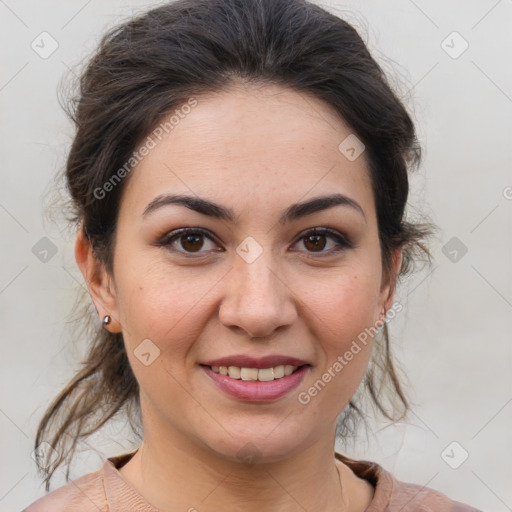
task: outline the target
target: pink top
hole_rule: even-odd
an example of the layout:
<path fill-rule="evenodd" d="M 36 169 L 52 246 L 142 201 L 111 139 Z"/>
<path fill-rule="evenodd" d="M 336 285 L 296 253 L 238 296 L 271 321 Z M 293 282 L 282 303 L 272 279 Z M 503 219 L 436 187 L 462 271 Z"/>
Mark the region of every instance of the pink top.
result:
<path fill-rule="evenodd" d="M 108 458 L 101 469 L 84 475 L 48 493 L 27 507 L 21 512 L 158 512 L 157 508 L 151 505 L 138 491 L 125 481 L 118 469 L 127 462 L 136 453 L 134 452 Z M 450 499 L 440 492 L 414 484 L 397 481 L 392 474 L 376 463 L 352 459 L 335 452 L 336 457 L 350 468 L 356 475 L 369 481 L 375 488 L 374 498 L 364 512 L 483 512 L 477 509 Z"/>

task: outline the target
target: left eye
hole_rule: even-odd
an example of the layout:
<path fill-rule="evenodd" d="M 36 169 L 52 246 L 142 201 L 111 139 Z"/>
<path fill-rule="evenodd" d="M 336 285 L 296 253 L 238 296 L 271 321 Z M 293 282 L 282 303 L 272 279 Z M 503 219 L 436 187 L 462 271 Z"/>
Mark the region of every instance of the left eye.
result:
<path fill-rule="evenodd" d="M 308 252 L 318 253 L 323 254 L 336 253 L 348 248 L 352 247 L 351 242 L 344 236 L 334 230 L 326 228 L 315 228 L 302 235 L 299 239 L 297 243 L 301 241 L 304 245 L 306 247 L 313 250 Z M 328 245 L 325 239 L 330 239 L 335 241 L 334 245 L 339 247 L 332 248 L 329 250 L 323 250 Z"/>
<path fill-rule="evenodd" d="M 301 235 L 294 245 L 297 245 L 300 241 L 308 249 L 307 252 L 321 254 L 338 252 L 353 246 L 348 239 L 336 231 L 326 228 L 316 228 Z M 199 228 L 184 228 L 168 234 L 158 244 L 162 246 L 170 246 L 171 250 L 187 254 L 202 253 L 209 251 L 201 251 L 205 245 L 204 239 L 209 240 L 213 245 L 217 245 L 215 241 L 206 231 Z M 328 246 L 327 239 L 334 241 L 334 246 L 327 250 L 323 250 Z M 218 252 L 220 249 L 212 249 Z M 181 249 L 177 247 L 178 243 Z"/>

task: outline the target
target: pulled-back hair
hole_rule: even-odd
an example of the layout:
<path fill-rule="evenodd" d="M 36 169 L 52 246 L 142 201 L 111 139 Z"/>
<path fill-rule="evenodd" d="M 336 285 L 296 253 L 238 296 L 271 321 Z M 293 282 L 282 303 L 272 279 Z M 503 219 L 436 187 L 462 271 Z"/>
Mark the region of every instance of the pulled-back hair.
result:
<path fill-rule="evenodd" d="M 423 241 L 431 232 L 432 225 L 409 223 L 404 214 L 409 189 L 408 172 L 419 164 L 421 153 L 411 118 L 357 32 L 349 23 L 314 4 L 301 0 L 180 0 L 155 8 L 110 30 L 102 39 L 98 49 L 79 78 L 79 93 L 69 104 L 68 113 L 77 129 L 66 163 L 65 176 L 73 213 L 71 220 L 87 237 L 98 259 L 111 274 L 113 266 L 113 242 L 121 197 L 130 174 L 111 187 L 104 198 L 98 192 L 130 159 L 137 148 L 159 123 L 191 98 L 224 90 L 236 82 L 281 85 L 323 100 L 344 119 L 364 145 L 376 208 L 383 270 L 386 274 L 391 270 L 393 249 L 401 248 L 403 257 L 399 278 L 412 271 L 414 261 L 431 256 Z M 89 298 L 84 296 L 78 319 L 90 344 L 81 368 L 48 408 L 38 427 L 35 445 L 46 440 L 55 450 L 58 457 L 43 462 L 47 491 L 54 471 L 65 461 L 70 465 L 78 441 L 89 436 L 122 411 L 129 415 L 132 426 L 140 423 L 139 387 L 126 354 L 122 333 L 111 333 L 102 328 Z M 372 351 L 372 358 L 362 383 L 366 393 L 386 418 L 396 422 L 404 417 L 409 406 L 391 357 L 389 333 L 385 324 Z M 355 417 L 365 417 L 353 396 L 338 425 L 338 435 L 346 436 L 355 431 Z M 385 395 L 393 406 L 391 413 L 383 402 Z"/>

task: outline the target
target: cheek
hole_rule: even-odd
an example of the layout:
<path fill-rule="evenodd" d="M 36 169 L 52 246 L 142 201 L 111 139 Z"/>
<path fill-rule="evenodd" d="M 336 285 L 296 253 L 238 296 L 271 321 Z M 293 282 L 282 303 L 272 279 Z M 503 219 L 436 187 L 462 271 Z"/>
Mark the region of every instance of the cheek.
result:
<path fill-rule="evenodd" d="M 145 339 L 149 339 L 157 345 L 163 355 L 172 349 L 173 356 L 169 361 L 177 361 L 180 357 L 191 345 L 191 341 L 197 338 L 204 326 L 203 324 L 208 315 L 206 307 L 208 296 L 207 291 L 213 287 L 216 281 L 215 276 L 196 273 L 191 269 L 171 270 L 169 264 L 161 261 L 153 261 L 150 265 L 143 262 L 131 261 L 130 266 L 124 267 L 132 269 L 118 278 L 119 300 L 121 322 L 125 331 L 125 341 L 132 351 Z"/>
<path fill-rule="evenodd" d="M 378 283 L 373 273 L 365 273 L 361 271 L 353 274 L 341 273 L 337 279 L 331 279 L 322 286 L 311 287 L 301 292 L 302 296 L 307 298 L 304 303 L 304 315 L 307 315 L 309 327 L 314 329 L 313 336 L 317 341 L 316 350 L 323 381 L 333 392 L 324 394 L 323 400 L 330 407 L 349 400 L 357 388 L 366 370 L 371 354 L 376 308 L 378 301 Z"/>
<path fill-rule="evenodd" d="M 360 280 L 356 280 L 353 287 L 348 286 L 342 287 L 327 300 L 320 300 L 312 305 L 317 331 L 314 335 L 318 341 L 317 348 L 317 359 L 320 365 L 313 380 L 301 389 L 298 400 L 306 406 L 313 405 L 313 409 L 317 409 L 317 414 L 323 414 L 337 416 L 349 402 L 360 385 L 368 366 L 372 351 L 374 332 L 371 328 L 374 321 L 375 297 L 367 288 L 358 284 Z"/>
<path fill-rule="evenodd" d="M 125 345 L 132 368 L 141 390 L 154 407 L 162 411 L 166 410 L 170 399 L 176 406 L 164 413 L 180 415 L 179 411 L 187 407 L 197 407 L 190 403 L 189 384 L 183 385 L 188 379 L 193 357 L 189 357 L 195 341 L 204 329 L 208 316 L 206 291 L 213 287 L 215 280 L 206 278 L 192 277 L 189 273 L 182 271 L 170 273 L 169 266 L 155 261 L 152 265 L 131 265 L 132 271 L 119 280 L 118 286 L 121 298 L 120 307 Z"/>
<path fill-rule="evenodd" d="M 336 278 L 332 276 L 324 282 L 317 280 L 314 286 L 307 287 L 307 282 L 300 293 L 306 307 L 311 311 L 311 315 L 317 319 L 316 323 L 323 335 L 318 338 L 327 340 L 330 346 L 344 348 L 340 343 L 346 343 L 350 338 L 355 337 L 366 328 L 372 326 L 375 320 L 375 312 L 378 305 L 379 295 L 379 283 L 374 274 L 370 272 L 358 271 L 349 274 L 340 272 Z"/>

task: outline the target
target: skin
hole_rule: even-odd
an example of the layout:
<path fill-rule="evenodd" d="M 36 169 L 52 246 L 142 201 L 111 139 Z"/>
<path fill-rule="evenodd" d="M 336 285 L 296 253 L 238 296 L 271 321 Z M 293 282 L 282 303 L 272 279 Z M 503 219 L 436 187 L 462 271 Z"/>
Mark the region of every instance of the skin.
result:
<path fill-rule="evenodd" d="M 136 454 L 119 473 L 151 503 L 162 510 L 235 511 L 278 510 L 339 511 L 363 511 L 371 501 L 375 489 L 334 458 L 335 422 L 361 383 L 371 354 L 372 339 L 306 406 L 299 402 L 298 393 L 308 390 L 365 329 L 374 326 L 392 304 L 395 281 L 400 264 L 400 251 L 393 252 L 394 270 L 388 275 L 383 274 L 374 199 L 365 154 L 350 162 L 337 147 L 352 131 L 327 103 L 278 85 L 237 85 L 220 93 L 197 97 L 198 105 L 132 170 L 121 201 L 115 242 L 113 276 L 107 273 L 80 232 L 76 244 L 76 257 L 100 316 L 112 315 L 111 332 L 122 332 L 130 362 L 140 387 L 144 440 Z M 225 394 L 214 385 L 197 364 L 218 357 L 242 353 L 257 356 L 280 354 L 306 359 L 312 366 L 298 389 L 271 403 L 246 403 Z M 143 218 L 144 209 L 158 195 L 168 193 L 200 196 L 235 210 L 236 222 L 214 219 L 179 205 L 166 205 Z M 280 226 L 277 221 L 282 211 L 294 203 L 336 192 L 350 197 L 359 204 L 365 215 L 348 206 L 335 206 Z M 179 237 L 168 247 L 156 245 L 164 235 L 183 227 L 200 227 L 214 235 L 189 245 Z M 349 238 L 355 246 L 334 252 L 339 243 L 328 235 L 322 238 L 320 249 L 304 240 L 308 229 L 329 227 Z M 248 235 L 255 239 L 264 252 L 249 264 L 235 250 Z M 160 355 L 147 367 L 133 353 L 146 338 L 160 349 Z M 260 456 L 256 464 L 244 464 L 236 455 L 250 441 Z M 341 472 L 342 496 L 336 466 Z"/>

